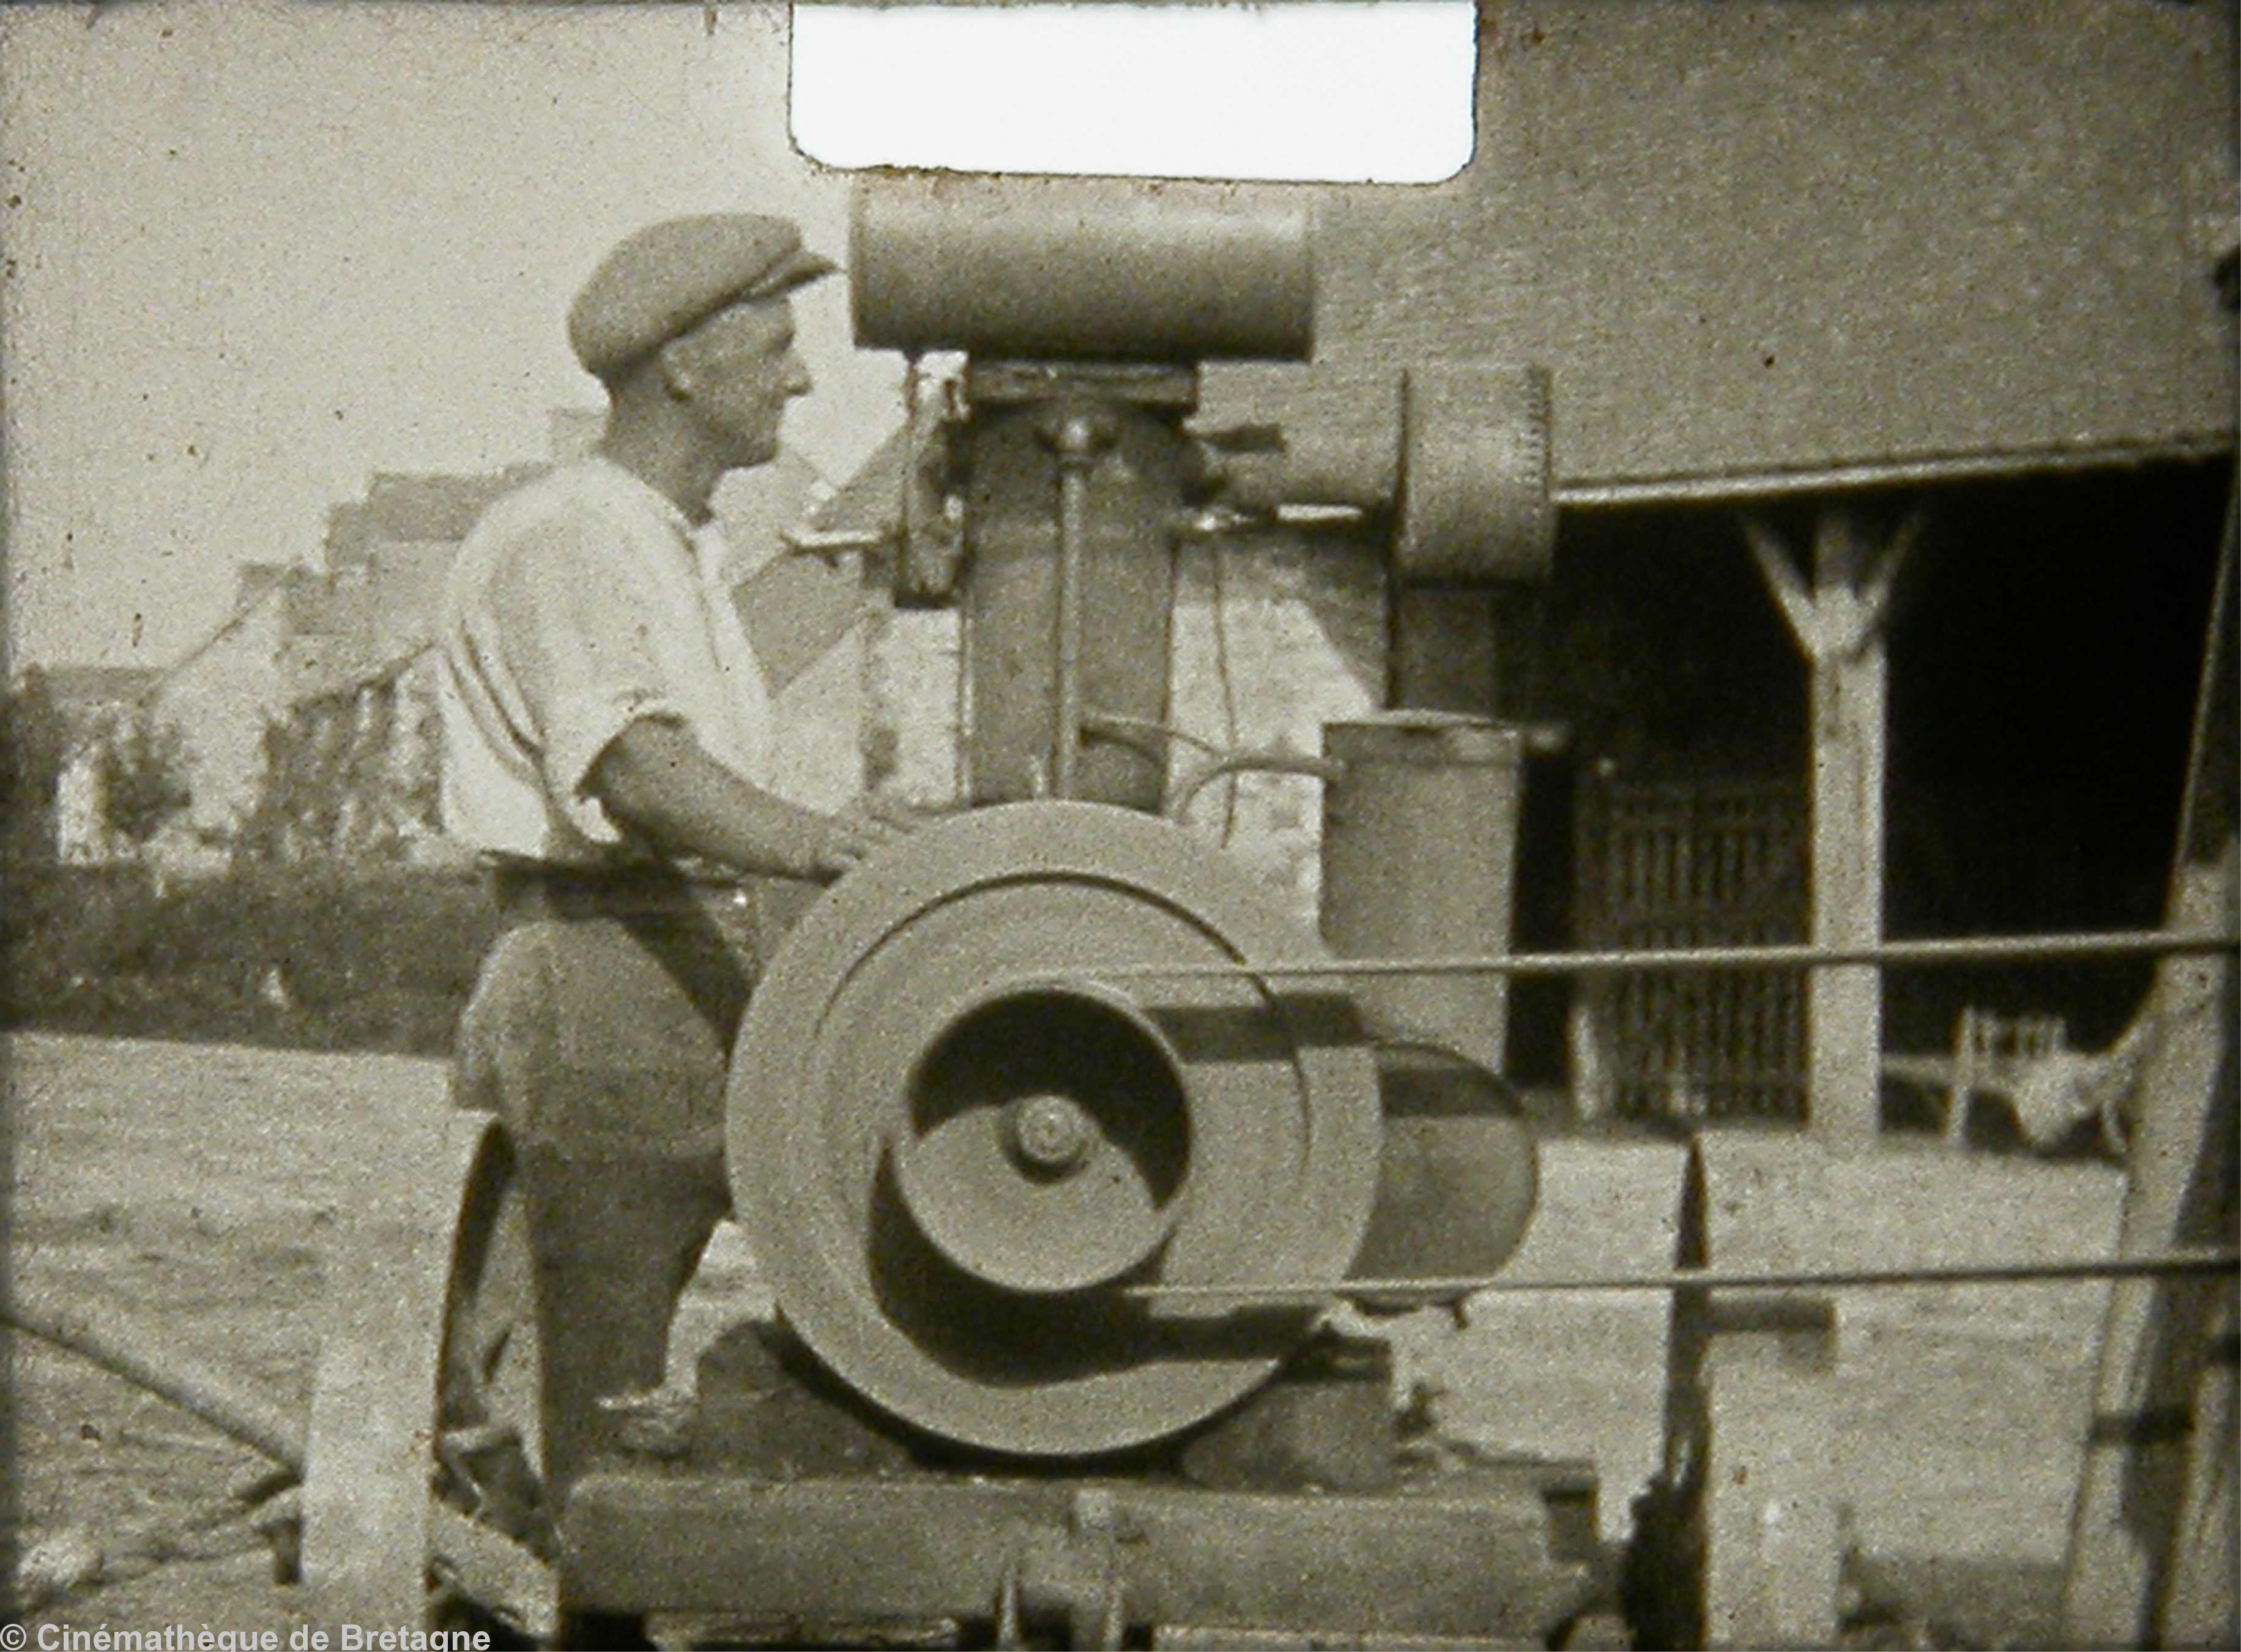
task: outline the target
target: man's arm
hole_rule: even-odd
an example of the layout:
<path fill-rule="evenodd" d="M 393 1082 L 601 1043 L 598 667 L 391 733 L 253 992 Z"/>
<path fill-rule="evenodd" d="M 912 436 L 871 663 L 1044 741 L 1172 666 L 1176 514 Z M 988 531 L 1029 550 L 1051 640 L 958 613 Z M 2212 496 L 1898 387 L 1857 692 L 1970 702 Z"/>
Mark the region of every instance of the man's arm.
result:
<path fill-rule="evenodd" d="M 831 815 L 798 806 L 748 782 L 706 754 L 684 725 L 665 719 L 642 718 L 628 726 L 603 749 L 586 778 L 586 788 L 614 819 L 672 854 L 694 854 L 748 873 L 830 881 L 849 870 L 880 844 L 900 834 L 900 828 L 870 813 Z"/>

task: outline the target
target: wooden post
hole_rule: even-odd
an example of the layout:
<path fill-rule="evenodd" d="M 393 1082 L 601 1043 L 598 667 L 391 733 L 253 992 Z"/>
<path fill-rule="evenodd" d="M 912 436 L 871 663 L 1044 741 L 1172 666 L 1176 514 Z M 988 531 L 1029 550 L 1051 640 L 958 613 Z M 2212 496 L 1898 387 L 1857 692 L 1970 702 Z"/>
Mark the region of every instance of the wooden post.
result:
<path fill-rule="evenodd" d="M 1703 1374 L 1710 1423 L 1704 1475 L 1705 1519 L 1704 1643 L 1712 1648 L 1812 1647 L 1836 1645 L 1843 1554 L 1836 1414 L 1838 1406 L 1836 1308 L 1830 1298 L 1815 1294 L 1761 1298 L 1722 1292 L 1710 1308 L 1712 1336 Z"/>
<path fill-rule="evenodd" d="M 2064 1602 L 2064 1634 L 2072 1645 L 2233 1645 L 2241 1635 L 2235 1574 L 2237 1285 L 2228 1279 L 2113 1282 L 2084 1463 L 2072 1515 Z M 2231 1245 L 2241 1194 L 2241 1094 L 2237 1094 L 2237 980 L 2231 960 L 2218 955 L 2163 960 L 2145 1010 L 2158 1027 L 2137 1082 L 2120 1248 L 2130 1254 L 2170 1245 Z M 2241 721 L 2241 672 L 2236 666 L 2235 518 L 2228 516 L 2166 915 L 2171 927 L 2231 929 L 2241 915 L 2241 765 L 2233 732 Z"/>
<path fill-rule="evenodd" d="M 1882 937 L 1887 670 L 1883 629 L 1893 579 L 1921 525 L 1919 515 L 1910 518 L 1877 553 L 1859 517 L 1843 505 L 1831 505 L 1816 523 L 1810 586 L 1778 538 L 1762 521 L 1745 519 L 1749 546 L 1810 667 L 1813 779 L 1810 880 L 1812 941 L 1843 947 L 1876 944 Z M 1873 966 L 1842 966 L 1814 970 L 1808 988 L 1809 1123 L 1815 1133 L 1833 1145 L 1865 1145 L 1877 1132 L 1882 999 L 1880 976 Z"/>

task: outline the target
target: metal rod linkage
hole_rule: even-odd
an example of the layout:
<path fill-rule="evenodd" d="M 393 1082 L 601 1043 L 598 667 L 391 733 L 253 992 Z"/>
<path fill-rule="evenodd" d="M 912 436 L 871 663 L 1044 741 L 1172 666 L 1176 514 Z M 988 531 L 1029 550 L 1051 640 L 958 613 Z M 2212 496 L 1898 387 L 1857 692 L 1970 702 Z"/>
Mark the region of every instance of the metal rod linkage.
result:
<path fill-rule="evenodd" d="M 1088 521 L 1088 474 L 1111 433 L 1095 416 L 1076 410 L 1064 413 L 1053 437 L 1058 457 L 1059 491 L 1054 602 L 1054 706 L 1050 783 L 1052 793 L 1061 799 L 1075 797 L 1082 719 L 1081 670 L 1082 602 Z"/>
<path fill-rule="evenodd" d="M 1944 1285 L 2051 1282 L 2145 1276 L 2241 1273 L 2241 1250 L 2188 1248 L 2124 1257 L 2088 1258 L 2047 1261 L 1809 1272 L 1685 1267 L 1651 1273 L 1535 1279 L 1495 1275 L 1342 1280 L 1335 1282 L 1268 1281 L 1222 1285 L 1145 1285 L 1128 1287 L 1123 1294 L 1141 1301 L 1212 1301 L 1246 1303 L 1415 1296 L 1431 1306 L 1482 1294 L 1527 1294 L 1716 1289 L 1764 1290 L 1929 1287 Z"/>
<path fill-rule="evenodd" d="M 1902 940 L 1850 946 L 1776 944 L 1365 960 L 1311 960 L 1187 964 L 1143 962 L 1097 965 L 1090 972 L 1103 979 L 1354 978 L 1482 973 L 1519 975 L 1615 974 L 1666 971 L 1799 967 L 1851 964 L 1897 966 L 2036 961 L 2087 957 L 2158 956 L 2241 950 L 2241 937 L 2227 932 L 2133 931 Z"/>

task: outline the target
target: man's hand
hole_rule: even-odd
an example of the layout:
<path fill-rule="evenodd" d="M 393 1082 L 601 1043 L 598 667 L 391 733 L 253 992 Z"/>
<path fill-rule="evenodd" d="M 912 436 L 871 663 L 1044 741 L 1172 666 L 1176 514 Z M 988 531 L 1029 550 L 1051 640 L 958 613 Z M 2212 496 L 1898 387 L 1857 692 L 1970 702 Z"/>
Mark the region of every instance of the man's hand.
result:
<path fill-rule="evenodd" d="M 860 798 L 827 818 L 826 833 L 817 859 L 817 876 L 827 882 L 840 878 L 887 843 L 895 842 L 936 816 L 901 800 L 871 794 Z"/>

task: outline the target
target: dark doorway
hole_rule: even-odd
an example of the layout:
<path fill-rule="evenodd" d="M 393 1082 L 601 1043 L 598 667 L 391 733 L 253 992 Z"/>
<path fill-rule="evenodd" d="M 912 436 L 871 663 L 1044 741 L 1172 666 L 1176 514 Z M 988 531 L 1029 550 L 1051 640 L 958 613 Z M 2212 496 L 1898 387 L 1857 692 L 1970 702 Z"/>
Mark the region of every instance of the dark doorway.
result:
<path fill-rule="evenodd" d="M 1988 484 L 1942 490 L 1900 591 L 1892 621 L 1887 926 L 1895 936 L 2138 928 L 2159 925 L 2184 785 L 2215 565 L 2232 472 L 2221 463 Z M 1960 1005 L 2064 1015 L 2074 1045 L 2097 1047 L 2120 1032 L 2148 982 L 2147 965 L 2102 963 L 2004 970 L 1896 973 L 1886 997 L 1886 1045 L 1930 1049 L 1945 1042 Z"/>
<path fill-rule="evenodd" d="M 1926 525 L 1898 583 L 1888 632 L 1890 662 L 1885 929 L 1895 937 L 2147 927 L 2160 923 L 2232 466 L 2223 461 L 1944 486 L 1921 497 Z M 1506 714 L 1563 721 L 1572 736 L 1564 759 L 1534 767 L 1522 823 L 1517 945 L 1576 945 L 1576 804 L 1595 781 L 1804 780 L 1810 759 L 1806 669 L 1750 559 L 1732 505 L 1568 513 L 1541 608 L 1540 649 Z M 1947 1046 L 1961 1007 L 2063 1016 L 2073 1046 L 2097 1048 L 2122 1031 L 2150 978 L 2145 963 L 2084 962 L 2023 968 L 1891 971 L 1886 977 L 1885 1047 L 1932 1051 Z M 1512 999 L 1511 1067 L 1529 1082 L 1555 1081 L 1563 1071 L 1564 982 L 1522 982 Z M 1801 499 L 1775 513 L 1786 538 L 1809 541 L 1812 505 Z M 1868 502 L 1894 521 L 1905 499 Z"/>

